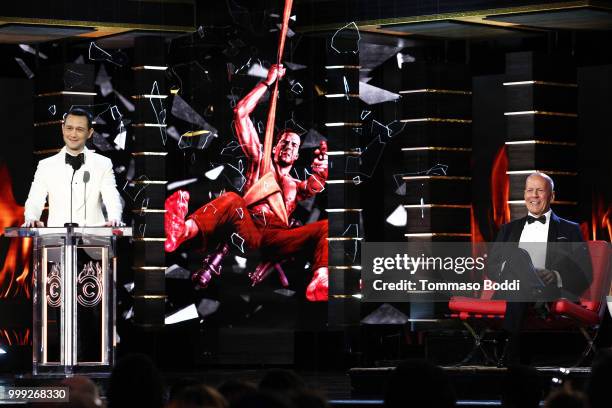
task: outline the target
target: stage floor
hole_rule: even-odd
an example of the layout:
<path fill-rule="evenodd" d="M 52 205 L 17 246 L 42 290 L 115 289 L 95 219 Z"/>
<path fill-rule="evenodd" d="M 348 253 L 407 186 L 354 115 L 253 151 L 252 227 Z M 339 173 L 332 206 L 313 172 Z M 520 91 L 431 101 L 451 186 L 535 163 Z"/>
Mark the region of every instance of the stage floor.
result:
<path fill-rule="evenodd" d="M 377 405 L 382 402 L 387 377 L 394 367 L 390 366 L 373 368 L 353 368 L 343 371 L 296 371 L 309 386 L 320 391 L 328 400 L 341 405 Z M 443 367 L 454 385 L 459 400 L 476 402 L 491 402 L 498 401 L 502 381 L 507 369 L 501 368 L 473 365 L 475 366 Z M 185 378 L 197 379 L 208 385 L 218 386 L 228 379 L 245 381 L 257 384 L 266 373 L 267 368 L 259 367 L 255 368 L 214 368 L 203 370 L 172 372 L 164 372 L 163 374 L 167 387 Z M 536 367 L 538 374 L 552 386 L 555 378 L 564 381 L 571 380 L 575 386 L 580 387 L 584 384 L 590 373 L 590 367 L 567 368 L 563 367 Z M 34 386 L 59 381 L 59 377 L 36 377 L 27 374 L 15 376 L 0 376 L 0 385 Z M 103 391 L 106 387 L 109 374 L 96 374 L 93 378 Z"/>

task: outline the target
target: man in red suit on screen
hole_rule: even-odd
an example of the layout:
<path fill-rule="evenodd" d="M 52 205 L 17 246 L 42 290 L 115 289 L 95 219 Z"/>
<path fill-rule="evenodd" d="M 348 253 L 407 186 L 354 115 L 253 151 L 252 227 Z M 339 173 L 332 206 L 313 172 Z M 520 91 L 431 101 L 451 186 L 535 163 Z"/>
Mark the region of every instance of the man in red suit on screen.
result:
<path fill-rule="evenodd" d="M 306 296 L 310 301 L 327 300 L 328 290 L 328 249 L 327 244 L 328 224 L 326 219 L 302 226 L 292 227 L 289 217 L 295 209 L 298 201 L 311 197 L 323 190 L 328 174 L 327 147 L 325 142 L 321 142 L 311 166 L 313 172 L 305 181 L 297 180 L 289 175 L 298 156 L 301 141 L 299 135 L 289 130 L 281 131 L 273 148 L 271 170 L 262 175 L 263 149 L 250 115 L 271 85 L 284 76 L 285 70 L 281 65 L 272 65 L 264 82 L 260 83 L 238 103 L 234 111 L 234 123 L 241 147 L 248 160 L 244 190 L 248 192 L 242 197 L 235 193 L 225 193 L 195 211 L 185 220 L 188 207 L 189 194 L 184 191 L 177 191 L 167 199 L 165 224 L 166 234 L 165 251 L 172 252 L 185 240 L 201 236 L 205 249 L 209 242 L 222 236 L 225 242 L 229 241 L 245 251 L 259 249 L 266 261 L 279 262 L 300 254 L 308 253 L 312 264 L 313 278 L 307 288 Z M 218 254 L 205 260 L 204 266 L 191 277 L 198 286 L 206 287 L 214 274 L 219 274 L 220 259 L 230 251 L 226 244 Z M 268 192 L 273 192 L 280 199 L 275 201 Z M 260 277 L 251 276 L 255 284 Z"/>

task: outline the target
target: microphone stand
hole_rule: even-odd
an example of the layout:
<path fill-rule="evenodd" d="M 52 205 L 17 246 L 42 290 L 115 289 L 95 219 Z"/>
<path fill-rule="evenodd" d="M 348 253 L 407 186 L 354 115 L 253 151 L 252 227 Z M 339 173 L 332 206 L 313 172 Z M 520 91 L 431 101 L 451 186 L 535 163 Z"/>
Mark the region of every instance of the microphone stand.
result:
<path fill-rule="evenodd" d="M 74 223 L 73 220 L 73 188 L 72 184 L 74 179 L 74 175 L 75 175 L 77 169 L 73 167 L 73 173 L 71 178 L 70 187 L 70 222 L 64 224 L 64 227 L 71 228 L 78 227 L 78 223 Z"/>
<path fill-rule="evenodd" d="M 72 228 L 77 227 L 78 227 L 78 223 L 74 223 L 73 220 L 73 184 L 74 176 L 77 170 L 80 169 L 83 163 L 84 162 L 80 161 L 77 163 L 74 162 L 70 163 L 73 169 L 73 173 L 71 178 L 70 187 L 70 221 L 69 223 L 65 223 L 64 226 L 68 228 L 70 232 Z"/>
<path fill-rule="evenodd" d="M 83 201 L 84 211 L 84 226 L 86 226 L 87 220 L 87 216 L 86 197 L 86 191 L 87 183 L 89 182 L 90 178 L 90 173 L 86 170 L 83 175 L 84 191 Z"/>

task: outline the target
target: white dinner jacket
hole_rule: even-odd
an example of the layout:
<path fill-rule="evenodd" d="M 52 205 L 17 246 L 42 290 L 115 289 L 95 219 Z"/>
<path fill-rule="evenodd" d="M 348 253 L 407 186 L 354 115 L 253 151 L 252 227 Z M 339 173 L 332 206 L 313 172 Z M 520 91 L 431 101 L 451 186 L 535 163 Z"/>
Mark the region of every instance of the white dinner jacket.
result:
<path fill-rule="evenodd" d="M 111 160 L 84 147 L 84 164 L 74 174 L 72 185 L 72 222 L 77 222 L 81 226 L 99 226 L 105 223 L 102 206 L 104 202 L 109 220 L 121 220 L 122 210 L 122 203 L 117 189 Z M 67 148 L 63 147 L 60 152 L 39 162 L 25 205 L 25 220 L 39 220 L 45 204 L 45 200 L 48 196 L 49 210 L 47 226 L 52 227 L 62 226 L 71 220 L 70 211 L 70 184 L 74 169 L 64 161 Z M 90 177 L 88 183 L 84 183 L 84 172 L 89 171 Z"/>

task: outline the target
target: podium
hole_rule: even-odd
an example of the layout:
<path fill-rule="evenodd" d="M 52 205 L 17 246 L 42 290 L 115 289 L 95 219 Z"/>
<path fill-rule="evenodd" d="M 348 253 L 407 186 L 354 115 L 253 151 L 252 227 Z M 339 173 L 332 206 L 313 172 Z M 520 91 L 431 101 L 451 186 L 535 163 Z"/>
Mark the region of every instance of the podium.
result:
<path fill-rule="evenodd" d="M 115 297 L 116 265 L 115 242 L 118 237 L 128 237 L 132 235 L 131 227 L 51 227 L 47 228 L 6 228 L 4 236 L 14 238 L 33 238 L 33 375 L 67 374 L 110 371 L 114 362 L 116 342 L 115 317 Z"/>

